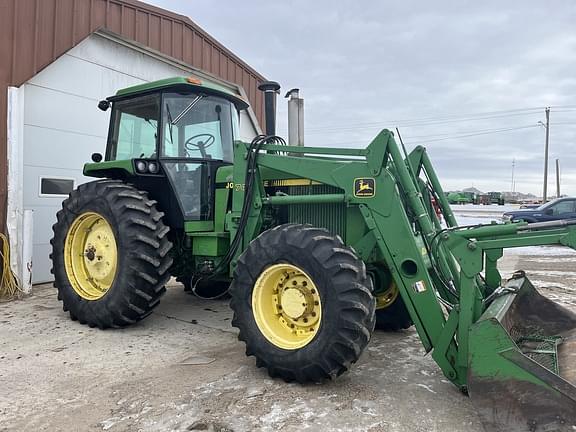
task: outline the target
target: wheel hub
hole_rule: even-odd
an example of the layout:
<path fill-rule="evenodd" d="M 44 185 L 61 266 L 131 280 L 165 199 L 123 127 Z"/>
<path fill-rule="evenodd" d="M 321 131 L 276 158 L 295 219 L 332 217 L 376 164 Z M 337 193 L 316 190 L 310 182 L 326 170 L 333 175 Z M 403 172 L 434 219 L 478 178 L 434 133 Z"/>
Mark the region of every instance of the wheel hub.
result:
<path fill-rule="evenodd" d="M 71 225 L 66 237 L 65 246 L 65 267 L 70 284 L 77 294 L 88 300 L 96 300 L 104 296 L 111 286 L 115 276 L 117 267 L 117 248 L 114 234 L 110 225 L 100 214 L 88 212 L 77 217 Z"/>
<path fill-rule="evenodd" d="M 305 295 L 300 289 L 296 288 L 289 288 L 284 291 L 281 297 L 281 301 L 280 305 L 282 309 L 289 317 L 293 319 L 297 319 L 305 313 L 307 309 L 307 300 Z"/>
<path fill-rule="evenodd" d="M 275 264 L 264 270 L 255 283 L 252 297 L 253 313 L 258 326 L 264 336 L 276 346 L 286 349 L 298 349 L 308 344 L 315 336 L 320 325 L 321 315 L 321 300 L 317 289 L 311 278 L 299 268 L 290 264 Z"/>
<path fill-rule="evenodd" d="M 84 263 L 92 278 L 98 281 L 106 280 L 110 276 L 110 272 L 113 268 L 113 263 L 116 253 L 111 251 L 110 247 L 115 246 L 115 242 L 108 231 L 108 227 L 101 223 L 97 223 L 89 232 L 86 238 L 86 248 L 84 254 Z"/>
<path fill-rule="evenodd" d="M 377 301 L 376 309 L 383 309 L 389 307 L 395 301 L 398 296 L 399 292 L 397 287 L 395 283 L 391 282 L 388 288 L 382 293 L 376 294 L 376 303 Z"/>

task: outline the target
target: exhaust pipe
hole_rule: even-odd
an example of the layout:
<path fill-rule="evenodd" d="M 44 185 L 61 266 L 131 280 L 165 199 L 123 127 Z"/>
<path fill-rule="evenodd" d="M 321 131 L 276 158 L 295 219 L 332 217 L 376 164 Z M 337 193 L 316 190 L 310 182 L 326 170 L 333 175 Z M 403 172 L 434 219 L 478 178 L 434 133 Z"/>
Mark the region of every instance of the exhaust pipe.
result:
<path fill-rule="evenodd" d="M 265 131 L 268 136 L 276 134 L 276 96 L 280 89 L 280 85 L 276 82 L 272 81 L 266 81 L 261 83 L 258 87 L 259 90 L 264 92 L 265 102 Z"/>
<path fill-rule="evenodd" d="M 286 93 L 285 98 L 289 98 L 288 103 L 288 140 L 290 146 L 304 146 L 304 99 L 299 96 L 299 89 L 295 88 Z"/>

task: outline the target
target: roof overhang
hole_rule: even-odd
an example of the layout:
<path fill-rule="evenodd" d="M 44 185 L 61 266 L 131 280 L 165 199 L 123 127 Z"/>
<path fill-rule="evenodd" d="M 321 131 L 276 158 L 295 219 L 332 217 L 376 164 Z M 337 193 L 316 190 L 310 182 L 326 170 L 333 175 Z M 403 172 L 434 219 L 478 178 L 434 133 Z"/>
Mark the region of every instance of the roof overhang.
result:
<path fill-rule="evenodd" d="M 115 42 L 132 49 L 170 65 L 183 71 L 182 75 L 187 76 L 192 75 L 201 80 L 205 89 L 209 89 L 213 92 L 221 92 L 229 96 L 240 104 L 239 108 L 244 109 L 247 113 L 254 128 L 258 133 L 262 132 L 256 116 L 251 106 L 246 102 L 248 98 L 243 88 L 237 84 L 222 79 L 205 71 L 196 68 L 188 64 L 146 46 L 105 29 L 100 29 L 93 33 L 93 34 Z"/>

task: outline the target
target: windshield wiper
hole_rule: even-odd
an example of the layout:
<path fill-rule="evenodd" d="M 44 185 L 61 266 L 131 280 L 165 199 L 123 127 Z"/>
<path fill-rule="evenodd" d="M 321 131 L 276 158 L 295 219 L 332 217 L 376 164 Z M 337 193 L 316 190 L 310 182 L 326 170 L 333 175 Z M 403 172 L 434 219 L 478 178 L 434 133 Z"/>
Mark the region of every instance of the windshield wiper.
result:
<path fill-rule="evenodd" d="M 172 125 L 176 125 L 200 100 L 205 96 L 202 95 L 198 95 L 181 113 L 174 118 L 171 122 Z"/>
<path fill-rule="evenodd" d="M 166 107 L 168 118 L 168 125 L 169 129 L 170 139 L 171 144 L 173 144 L 173 140 L 172 127 L 174 123 L 173 122 L 170 110 L 168 103 L 166 103 Z"/>

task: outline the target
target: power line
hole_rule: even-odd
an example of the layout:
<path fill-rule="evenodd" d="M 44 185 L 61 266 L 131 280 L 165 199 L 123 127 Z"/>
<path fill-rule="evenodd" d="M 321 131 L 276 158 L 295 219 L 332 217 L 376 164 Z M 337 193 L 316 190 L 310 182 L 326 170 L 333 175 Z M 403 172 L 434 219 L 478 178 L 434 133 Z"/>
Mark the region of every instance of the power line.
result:
<path fill-rule="evenodd" d="M 485 129 L 475 130 L 466 130 L 455 132 L 445 132 L 433 134 L 419 135 L 412 136 L 408 135 L 406 140 L 415 139 L 427 138 L 442 137 L 449 137 L 472 134 L 482 134 L 492 132 L 499 132 L 503 130 L 510 130 L 528 128 L 536 125 L 521 125 L 523 126 L 518 126 L 502 127 Z"/>
<path fill-rule="evenodd" d="M 462 135 L 458 135 L 450 136 L 442 138 L 420 141 L 410 142 L 410 144 L 419 144 L 426 143 L 435 142 L 453 139 L 465 138 L 477 136 L 486 135 L 505 132 L 526 129 L 530 128 L 539 127 L 539 125 L 528 125 L 524 126 L 509 128 L 505 128 L 497 130 L 486 132 L 481 132 Z"/>
<path fill-rule="evenodd" d="M 462 134 L 471 134 L 487 132 L 499 132 L 503 130 L 513 130 L 517 127 L 511 125 L 510 128 L 501 128 L 503 127 L 486 129 L 465 131 L 460 131 L 457 133 L 453 133 L 445 132 L 433 134 L 421 135 L 417 135 L 413 136 L 407 135 L 407 140 L 414 139 L 428 138 L 441 137 L 451 137 L 455 135 Z M 558 122 L 550 123 L 550 125 L 569 125 L 576 126 L 576 120 L 572 122 Z M 518 126 L 519 129 L 529 128 L 535 125 L 525 125 L 523 126 Z"/>
<path fill-rule="evenodd" d="M 532 115 L 537 115 L 540 113 L 536 111 L 528 113 L 518 113 L 503 115 L 498 115 L 479 117 L 473 117 L 454 119 L 420 122 L 402 122 L 396 123 L 392 122 L 372 124 L 374 126 L 343 126 L 339 128 L 328 129 L 320 131 L 316 130 L 308 133 L 313 134 L 317 134 L 337 132 L 351 131 L 359 129 L 363 129 L 382 128 L 393 124 L 399 127 L 420 127 L 455 123 L 467 121 L 474 121 L 521 116 Z"/>
<path fill-rule="evenodd" d="M 349 124 L 345 126 L 328 125 L 310 128 L 308 130 L 308 134 L 313 134 L 326 133 L 334 131 L 343 131 L 367 128 L 377 128 L 392 124 L 405 127 L 416 127 L 467 121 L 472 121 L 528 115 L 535 115 L 541 113 L 542 107 L 536 107 L 534 108 L 527 108 L 506 110 L 478 113 L 417 118 L 413 119 L 385 120 L 377 122 Z M 551 108 L 567 108 L 556 112 L 569 112 L 576 111 L 576 105 L 558 105 Z"/>
<path fill-rule="evenodd" d="M 415 119 L 387 120 L 369 123 L 350 124 L 346 126 L 329 126 L 309 128 L 310 131 L 338 130 L 363 128 L 372 127 L 382 127 L 383 125 L 396 124 L 403 126 L 411 126 L 433 124 L 441 124 L 446 122 L 465 121 L 478 119 L 493 118 L 506 117 L 522 115 L 540 114 L 540 110 L 526 111 L 521 112 L 495 113 L 487 113 L 480 116 L 476 115 L 444 116 Z"/>
<path fill-rule="evenodd" d="M 404 140 L 410 145 L 421 144 L 426 144 L 432 142 L 443 141 L 453 139 L 465 138 L 506 132 L 531 128 L 538 127 L 540 126 L 537 124 L 534 125 L 529 125 L 507 128 L 497 129 L 491 130 L 487 130 L 483 132 L 471 133 L 459 135 L 447 136 L 440 138 L 427 140 L 417 141 L 411 141 L 408 139 Z M 330 146 L 349 145 L 354 145 L 359 143 L 357 142 L 345 141 L 347 142 L 325 143 Z"/>

